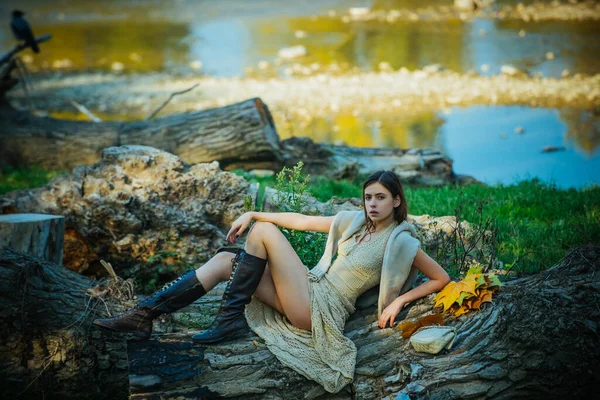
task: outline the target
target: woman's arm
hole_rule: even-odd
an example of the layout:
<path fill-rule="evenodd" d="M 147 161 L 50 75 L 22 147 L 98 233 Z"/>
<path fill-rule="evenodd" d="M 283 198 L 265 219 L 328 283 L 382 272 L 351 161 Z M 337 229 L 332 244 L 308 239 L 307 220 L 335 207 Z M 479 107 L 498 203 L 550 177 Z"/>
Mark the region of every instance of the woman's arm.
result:
<path fill-rule="evenodd" d="M 400 311 L 410 302 L 433 293 L 441 290 L 450 282 L 450 278 L 446 271 L 434 260 L 423 251 L 419 249 L 413 261 L 413 266 L 422 272 L 430 279 L 428 281 L 409 291 L 399 296 L 387 307 L 383 311 L 379 319 L 378 327 L 382 328 L 386 327 L 389 321 L 389 326 L 391 327 Z"/>
<path fill-rule="evenodd" d="M 297 213 L 280 213 L 258 212 L 247 212 L 234 221 L 231 228 L 226 237 L 226 240 L 235 243 L 236 239 L 243 234 L 253 220 L 263 222 L 269 222 L 284 228 L 296 230 L 321 232 L 328 233 L 335 216 L 323 217 L 325 216 L 310 216 Z"/>

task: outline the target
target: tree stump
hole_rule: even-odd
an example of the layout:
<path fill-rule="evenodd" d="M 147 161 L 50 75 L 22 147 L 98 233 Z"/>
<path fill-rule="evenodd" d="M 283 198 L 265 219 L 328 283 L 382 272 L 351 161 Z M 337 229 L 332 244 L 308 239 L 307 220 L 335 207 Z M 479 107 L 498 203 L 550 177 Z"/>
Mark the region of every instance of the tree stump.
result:
<path fill-rule="evenodd" d="M 6 215 L 0 215 L 0 249 L 7 247 L 47 260 L 58 265 L 62 265 L 65 221 L 63 216 L 43 214 L 10 214 Z"/>
<path fill-rule="evenodd" d="M 107 315 L 103 311 L 113 307 L 113 303 L 101 301 L 92 289 L 93 281 L 53 263 L 5 248 L 0 255 L 0 396 L 5 399 L 82 399 L 126 399 L 129 394 L 127 346 L 125 336 L 93 328 L 90 323 L 95 317 Z"/>

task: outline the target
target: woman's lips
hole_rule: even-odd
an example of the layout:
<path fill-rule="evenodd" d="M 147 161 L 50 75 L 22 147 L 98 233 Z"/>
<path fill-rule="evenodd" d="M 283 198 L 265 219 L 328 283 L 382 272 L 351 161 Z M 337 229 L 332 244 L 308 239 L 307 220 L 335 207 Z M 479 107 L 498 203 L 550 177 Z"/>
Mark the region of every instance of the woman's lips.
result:
<path fill-rule="evenodd" d="M 368 213 L 371 215 L 379 214 L 377 213 L 379 212 L 372 211 Z"/>

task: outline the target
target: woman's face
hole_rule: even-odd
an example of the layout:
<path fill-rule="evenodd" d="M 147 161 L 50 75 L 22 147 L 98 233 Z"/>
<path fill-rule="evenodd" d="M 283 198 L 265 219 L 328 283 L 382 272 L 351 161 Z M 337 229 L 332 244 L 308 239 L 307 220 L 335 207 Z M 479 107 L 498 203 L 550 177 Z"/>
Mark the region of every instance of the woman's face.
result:
<path fill-rule="evenodd" d="M 393 214 L 394 208 L 400 205 L 400 200 L 398 195 L 395 200 L 390 191 L 381 184 L 377 182 L 365 187 L 364 198 L 364 206 L 370 219 L 375 223 L 386 220 L 388 218 L 393 218 Z"/>

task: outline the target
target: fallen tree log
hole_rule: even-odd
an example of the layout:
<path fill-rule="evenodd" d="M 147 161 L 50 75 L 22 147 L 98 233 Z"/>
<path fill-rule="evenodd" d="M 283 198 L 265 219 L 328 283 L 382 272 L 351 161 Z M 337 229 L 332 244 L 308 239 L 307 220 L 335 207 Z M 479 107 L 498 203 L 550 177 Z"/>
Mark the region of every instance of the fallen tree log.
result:
<path fill-rule="evenodd" d="M 219 108 L 169 116 L 146 121 L 93 123 L 84 121 L 60 120 L 48 117 L 37 117 L 28 112 L 16 110 L 5 102 L 0 101 L 0 159 L 3 165 L 23 166 L 34 165 L 53 170 L 68 169 L 81 165 L 88 165 L 98 161 L 102 150 L 107 147 L 125 145 L 147 145 L 179 155 L 185 162 L 196 163 L 218 161 L 225 170 L 230 164 L 241 165 L 248 169 L 257 168 L 275 168 L 281 164 L 279 139 L 268 108 L 260 99 L 256 98 Z"/>
<path fill-rule="evenodd" d="M 129 342 L 131 399 L 180 399 L 213 398 L 218 396 L 251 399 L 343 399 L 347 398 L 358 399 L 452 399 L 465 398 L 488 399 L 584 398 L 595 391 L 600 377 L 600 311 L 597 306 L 600 299 L 600 246 L 586 246 L 573 250 L 559 265 L 538 274 L 506 283 L 489 304 L 477 313 L 449 318 L 446 322 L 459 330 L 453 347 L 435 356 L 414 351 L 395 328 L 382 330 L 377 329 L 375 305 L 369 305 L 368 292 L 359 301 L 357 309 L 347 324 L 346 333 L 357 345 L 358 353 L 355 381 L 336 395 L 328 394 L 316 383 L 308 380 L 281 364 L 268 350 L 260 338 L 254 335 L 242 340 L 205 347 L 192 344 L 190 335 L 174 334 L 161 335 L 147 342 Z M 400 315 L 400 320 L 415 320 L 432 312 L 432 296 L 418 301 Z"/>
<path fill-rule="evenodd" d="M 104 312 L 105 303 L 93 295 L 92 282 L 88 279 L 53 263 L 6 248 L 0 254 L 0 356 L 0 396 L 5 399 L 80 399 L 83 393 L 90 399 L 127 398 L 129 391 L 126 341 L 124 336 L 89 328 L 92 321 L 101 307 Z M 112 310 L 123 310 L 116 307 Z"/>
<path fill-rule="evenodd" d="M 453 173 L 451 160 L 437 150 L 413 149 L 382 149 L 358 148 L 314 143 L 311 139 L 302 137 L 280 141 L 269 109 L 258 97 L 224 107 L 183 114 L 177 114 L 153 120 L 129 122 L 93 122 L 60 120 L 47 117 L 38 117 L 24 111 L 19 111 L 10 106 L 0 91 L 0 165 L 26 166 L 35 165 L 54 170 L 69 169 L 81 165 L 89 165 L 99 160 L 101 152 L 106 147 L 124 145 L 142 145 L 151 146 L 177 155 L 188 164 L 218 161 L 223 170 L 244 169 L 267 169 L 278 171 L 284 166 L 291 167 L 301 161 L 305 164 L 304 171 L 314 175 L 327 175 L 339 178 L 353 178 L 360 174 L 367 174 L 379 169 L 388 169 L 396 171 L 406 183 L 428 185 L 435 185 L 474 180 Z M 8 76 L 7 90 L 16 84 L 16 80 Z"/>

